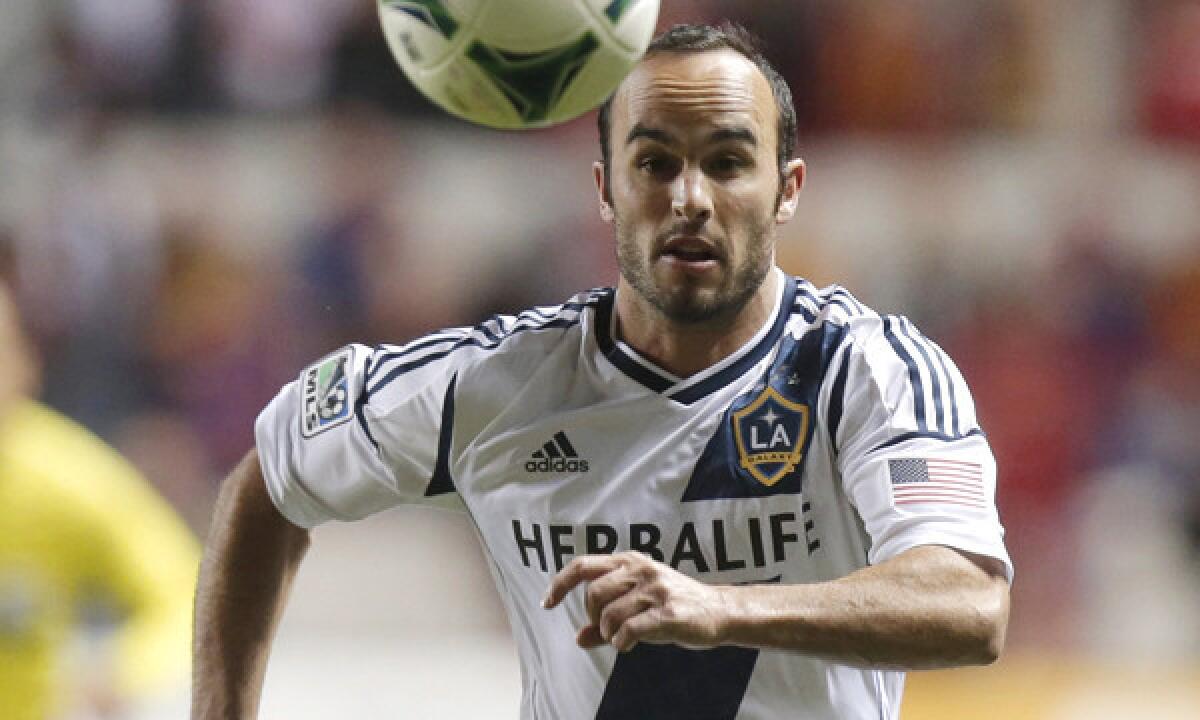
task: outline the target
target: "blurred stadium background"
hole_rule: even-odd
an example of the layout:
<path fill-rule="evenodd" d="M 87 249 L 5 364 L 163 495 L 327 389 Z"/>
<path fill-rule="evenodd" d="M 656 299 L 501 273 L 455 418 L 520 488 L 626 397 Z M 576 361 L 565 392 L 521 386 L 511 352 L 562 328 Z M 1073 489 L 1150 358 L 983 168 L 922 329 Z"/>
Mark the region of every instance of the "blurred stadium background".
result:
<path fill-rule="evenodd" d="M 958 360 L 971 385 L 1002 470 L 999 502 L 1017 572 L 1008 653 L 991 669 L 912 675 L 904 718 L 1194 718 L 1200 705 L 1200 3 L 1195 0 L 664 0 L 661 25 L 729 17 L 758 32 L 795 92 L 810 183 L 779 247 L 784 268 L 820 283 L 841 282 L 877 309 L 908 314 Z M 593 116 L 547 131 L 499 134 L 449 119 L 416 94 L 390 60 L 370 0 L 56 0 L 0 4 L 0 271 L 10 279 L 44 364 L 43 398 L 120 447 L 202 535 L 219 480 L 250 445 L 256 411 L 308 361 L 351 339 L 399 342 L 436 327 L 479 321 L 494 311 L 556 301 L 616 278 L 610 233 L 597 216 L 588 166 L 597 155 Z M 399 510 L 358 525 L 320 529 L 279 636 L 262 717 L 514 717 L 519 688 L 513 648 L 468 524 L 455 515 Z M 180 717 L 187 700 L 182 692 L 138 717 Z"/>

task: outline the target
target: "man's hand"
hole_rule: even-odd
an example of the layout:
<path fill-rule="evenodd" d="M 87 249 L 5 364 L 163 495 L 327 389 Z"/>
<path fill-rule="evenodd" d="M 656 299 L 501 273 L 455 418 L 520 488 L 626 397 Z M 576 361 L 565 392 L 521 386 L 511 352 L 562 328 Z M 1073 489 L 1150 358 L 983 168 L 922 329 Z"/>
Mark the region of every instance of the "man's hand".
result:
<path fill-rule="evenodd" d="M 713 647 L 721 642 L 726 614 L 726 598 L 722 587 L 706 585 L 638 552 L 626 552 L 614 555 L 593 555 L 576 557 L 554 577 L 543 605 L 547 608 L 555 608 L 570 590 L 586 582 L 586 608 L 591 623 L 578 632 L 577 644 L 589 649 L 609 642 L 622 652 L 632 649 L 638 642 L 673 643 L 694 648 Z"/>

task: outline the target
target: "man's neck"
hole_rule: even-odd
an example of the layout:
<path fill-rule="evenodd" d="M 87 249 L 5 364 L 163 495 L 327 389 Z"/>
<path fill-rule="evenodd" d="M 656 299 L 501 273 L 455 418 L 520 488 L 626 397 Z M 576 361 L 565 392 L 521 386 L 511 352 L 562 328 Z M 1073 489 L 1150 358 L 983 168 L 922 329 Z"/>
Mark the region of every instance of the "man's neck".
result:
<path fill-rule="evenodd" d="M 781 274 L 773 268 L 747 304 L 733 318 L 709 323 L 680 323 L 669 319 L 648 303 L 631 287 L 622 280 L 618 286 L 616 302 L 617 336 L 640 354 L 661 368 L 677 376 L 686 378 L 719 363 L 745 345 L 766 323 L 775 309 Z"/>

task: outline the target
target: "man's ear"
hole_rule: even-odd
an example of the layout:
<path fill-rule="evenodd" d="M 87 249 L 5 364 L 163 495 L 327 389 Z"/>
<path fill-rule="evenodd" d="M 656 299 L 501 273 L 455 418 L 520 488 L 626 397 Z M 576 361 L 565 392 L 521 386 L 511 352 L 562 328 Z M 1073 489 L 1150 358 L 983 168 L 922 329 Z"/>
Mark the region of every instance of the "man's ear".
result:
<path fill-rule="evenodd" d="M 785 166 L 783 174 L 783 184 L 781 189 L 779 205 L 776 212 L 776 222 L 780 224 L 785 223 L 793 217 L 798 201 L 799 193 L 804 183 L 806 172 L 806 167 L 803 160 L 796 157 Z"/>
<path fill-rule="evenodd" d="M 593 174 L 598 195 L 600 214 L 603 220 L 608 223 L 612 223 L 615 216 L 607 189 L 605 164 L 601 161 L 596 161 L 593 165 Z"/>

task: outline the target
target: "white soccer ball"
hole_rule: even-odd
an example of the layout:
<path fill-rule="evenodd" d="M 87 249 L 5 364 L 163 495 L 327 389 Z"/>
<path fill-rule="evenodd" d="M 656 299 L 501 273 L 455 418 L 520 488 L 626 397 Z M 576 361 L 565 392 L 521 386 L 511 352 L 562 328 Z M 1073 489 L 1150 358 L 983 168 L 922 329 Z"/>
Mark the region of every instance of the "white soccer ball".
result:
<path fill-rule="evenodd" d="M 540 127 L 568 120 L 596 107 L 612 92 L 645 51 L 653 35 L 659 9 L 659 0 L 377 0 L 383 30 L 394 58 L 415 86 L 444 109 L 469 121 L 496 128 L 513 129 Z"/>

